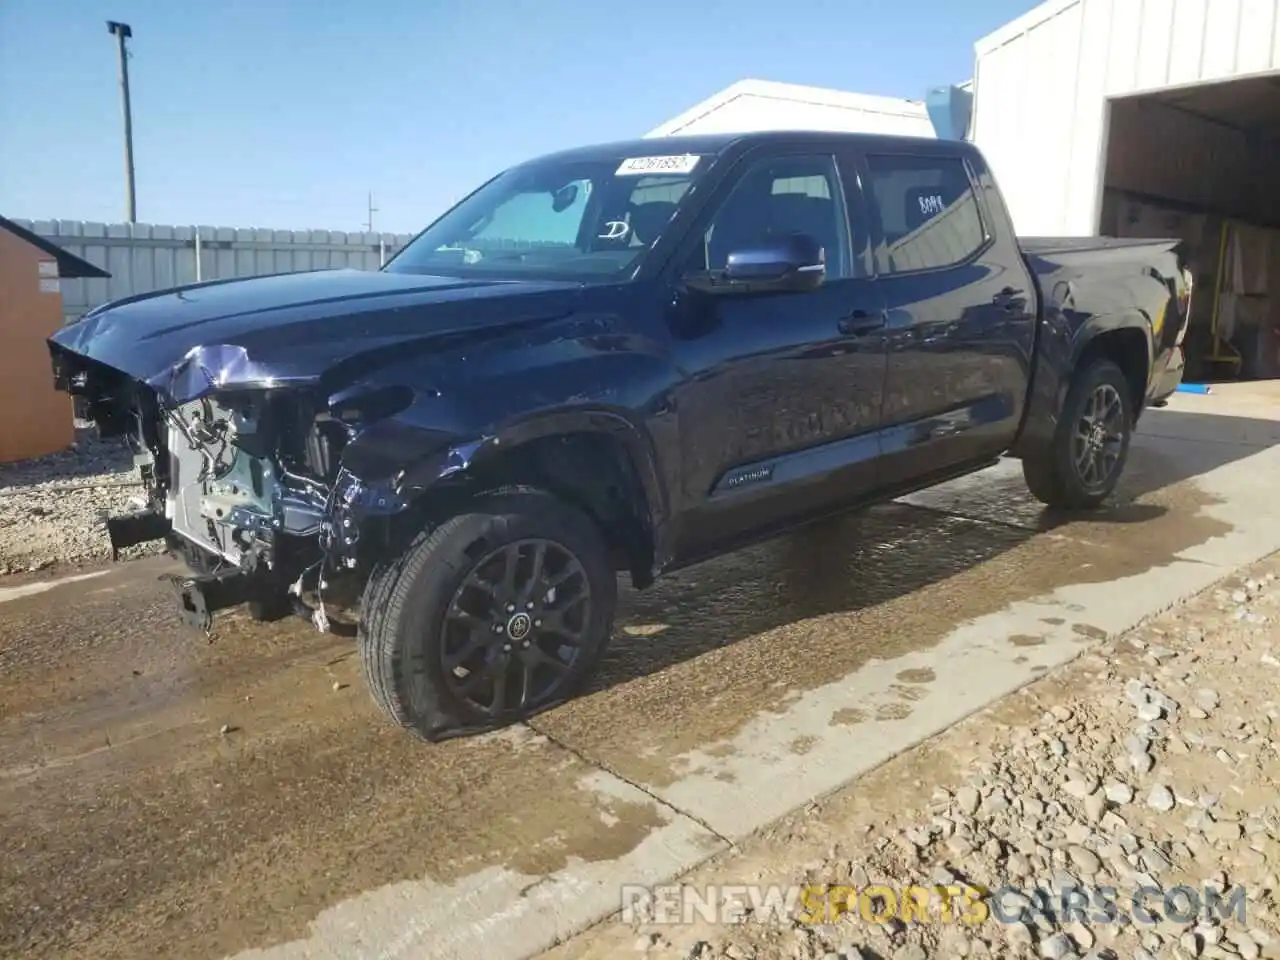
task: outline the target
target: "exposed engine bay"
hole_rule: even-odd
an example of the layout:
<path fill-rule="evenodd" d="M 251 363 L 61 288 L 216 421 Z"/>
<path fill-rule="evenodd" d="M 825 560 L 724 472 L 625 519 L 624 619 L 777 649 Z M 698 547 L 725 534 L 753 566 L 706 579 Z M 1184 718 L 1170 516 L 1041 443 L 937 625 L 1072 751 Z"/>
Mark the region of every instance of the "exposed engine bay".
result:
<path fill-rule="evenodd" d="M 246 399 L 238 408 L 231 408 L 216 399 L 204 398 L 165 411 L 165 447 L 168 454 L 167 477 L 155 470 L 155 459 L 150 465 L 155 482 L 151 491 L 158 507 L 162 498 L 164 513 L 176 535 L 238 566 L 248 558 L 272 566 L 276 532 L 297 537 L 317 537 L 321 532 L 331 489 L 328 440 L 314 423 L 295 465 L 295 474 L 277 454 L 279 437 L 273 436 L 271 414 L 263 400 Z"/>
<path fill-rule="evenodd" d="M 351 427 L 310 402 L 305 390 L 253 390 L 208 394 L 183 402 L 166 402 L 158 391 L 121 373 L 90 364 L 69 377 L 70 392 L 88 401 L 88 414 L 104 437 L 120 436 L 130 445 L 146 491 L 140 511 L 106 520 L 113 553 L 134 545 L 161 539 L 192 568 L 192 576 L 175 578 L 185 617 L 208 632 L 214 611 L 248 601 L 256 617 L 269 618 L 291 612 L 306 614 L 322 631 L 331 627 L 324 609 L 324 590 L 358 567 L 359 496 L 366 488 L 339 467 L 339 456 L 353 432 Z"/>

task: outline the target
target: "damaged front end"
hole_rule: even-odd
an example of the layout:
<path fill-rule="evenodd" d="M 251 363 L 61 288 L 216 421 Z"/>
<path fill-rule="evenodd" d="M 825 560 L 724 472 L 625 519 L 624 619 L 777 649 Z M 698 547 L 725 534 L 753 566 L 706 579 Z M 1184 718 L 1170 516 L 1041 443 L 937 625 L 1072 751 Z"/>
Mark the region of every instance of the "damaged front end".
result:
<path fill-rule="evenodd" d="M 332 627 L 325 610 L 326 595 L 357 594 L 385 543 L 369 541 L 368 531 L 408 508 L 401 469 L 378 471 L 367 456 L 362 462 L 369 468 L 362 477 L 344 465 L 344 454 L 367 426 L 405 408 L 414 398 L 410 390 L 347 391 L 334 397 L 319 379 L 288 380 L 255 368 L 241 347 L 196 347 L 172 369 L 145 382 L 54 344 L 52 349 L 57 386 L 84 400 L 103 437 L 125 437 L 132 450 L 146 491 L 139 511 L 106 521 L 113 552 L 161 538 L 189 564 L 191 574 L 173 579 L 186 620 L 207 632 L 217 610 L 247 602 L 256 616 L 268 618 L 292 611 L 308 616 L 321 631 Z M 449 457 L 440 462 L 447 474 Z"/>

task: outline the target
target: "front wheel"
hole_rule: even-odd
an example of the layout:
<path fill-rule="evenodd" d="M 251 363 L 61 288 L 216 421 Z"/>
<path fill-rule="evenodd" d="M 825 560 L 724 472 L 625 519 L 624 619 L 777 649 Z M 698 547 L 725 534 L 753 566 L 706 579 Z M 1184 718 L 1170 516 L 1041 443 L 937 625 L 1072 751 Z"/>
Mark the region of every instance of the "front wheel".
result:
<path fill-rule="evenodd" d="M 1024 477 L 1032 494 L 1047 506 L 1064 509 L 1085 509 L 1099 506 L 1114 490 L 1126 464 L 1134 422 L 1130 387 L 1121 369 L 1110 360 L 1098 359 L 1082 370 L 1069 390 L 1051 449 L 1043 455 L 1022 460 Z"/>
<path fill-rule="evenodd" d="M 400 559 L 374 572 L 362 601 L 359 641 L 364 669 L 373 697 L 388 717 L 429 741 L 503 725 L 566 700 L 594 670 L 611 634 L 617 587 L 608 549 L 594 523 L 577 509 L 539 491 L 521 490 L 481 498 L 457 515 L 419 536 Z"/>

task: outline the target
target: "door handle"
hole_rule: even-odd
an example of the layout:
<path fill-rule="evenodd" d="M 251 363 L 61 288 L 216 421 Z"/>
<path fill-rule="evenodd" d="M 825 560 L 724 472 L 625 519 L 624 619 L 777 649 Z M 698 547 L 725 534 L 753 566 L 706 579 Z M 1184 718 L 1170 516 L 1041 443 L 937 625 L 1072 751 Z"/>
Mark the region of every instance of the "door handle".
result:
<path fill-rule="evenodd" d="M 883 328 L 887 322 L 887 315 L 882 311 L 871 312 L 863 310 L 856 310 L 838 322 L 838 328 L 842 334 L 857 336 L 870 333 Z"/>

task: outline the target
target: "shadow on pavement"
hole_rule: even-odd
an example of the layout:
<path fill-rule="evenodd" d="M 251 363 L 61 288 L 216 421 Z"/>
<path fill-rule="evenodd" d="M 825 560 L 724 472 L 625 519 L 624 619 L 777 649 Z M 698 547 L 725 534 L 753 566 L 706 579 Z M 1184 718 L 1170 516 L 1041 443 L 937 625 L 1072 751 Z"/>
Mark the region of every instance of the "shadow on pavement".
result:
<path fill-rule="evenodd" d="M 850 613 L 893 601 L 997 558 L 1045 533 L 1072 533 L 1073 524 L 1088 530 L 1079 540 L 1098 540 L 1111 551 L 1130 549 L 1128 561 L 1142 568 L 1109 570 L 1101 560 L 1082 576 L 1055 547 L 1062 564 L 1060 581 L 1052 580 L 1052 569 L 1030 571 L 1016 583 L 996 584 L 995 609 L 1024 588 L 1038 591 L 1082 578 L 1091 581 L 1129 575 L 1169 562 L 1174 555 L 1220 532 L 1213 521 L 1196 521 L 1197 507 L 1180 503 L 1175 514 L 1157 493 L 1280 443 L 1280 426 L 1270 421 L 1162 410 L 1152 412 L 1132 450 L 1128 470 L 1112 505 L 1080 515 L 1048 511 L 1027 493 L 1017 461 L 1005 461 L 988 471 L 925 491 L 910 498 L 794 531 L 767 542 L 676 572 L 642 593 L 623 589 L 613 644 L 591 689 L 596 691 L 655 672 L 758 634 L 829 614 Z M 1265 443 L 1231 440 L 1244 435 L 1267 438 Z"/>

